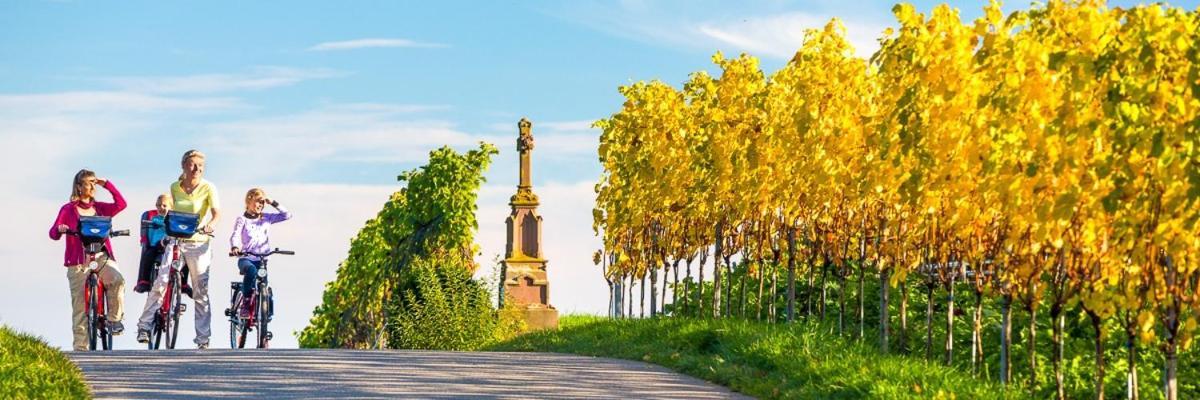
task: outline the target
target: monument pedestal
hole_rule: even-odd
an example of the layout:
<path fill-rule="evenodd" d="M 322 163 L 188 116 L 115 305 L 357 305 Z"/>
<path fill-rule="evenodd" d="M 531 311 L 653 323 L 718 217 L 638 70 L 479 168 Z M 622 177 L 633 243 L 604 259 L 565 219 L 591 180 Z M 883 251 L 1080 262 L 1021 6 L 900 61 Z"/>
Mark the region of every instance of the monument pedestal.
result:
<path fill-rule="evenodd" d="M 520 154 L 519 182 L 517 193 L 510 198 L 511 214 L 506 220 L 507 234 L 506 256 L 503 262 L 503 270 L 501 279 L 501 304 L 510 301 L 522 309 L 528 329 L 558 328 L 558 313 L 549 303 L 549 290 L 546 269 L 547 260 L 543 258 L 541 246 L 542 232 L 542 218 L 535 212 L 539 203 L 537 196 L 533 193 L 530 181 L 531 169 L 531 151 L 533 147 L 533 138 L 531 134 L 531 123 L 523 118 L 518 124 L 520 135 L 517 141 L 517 147 Z"/>

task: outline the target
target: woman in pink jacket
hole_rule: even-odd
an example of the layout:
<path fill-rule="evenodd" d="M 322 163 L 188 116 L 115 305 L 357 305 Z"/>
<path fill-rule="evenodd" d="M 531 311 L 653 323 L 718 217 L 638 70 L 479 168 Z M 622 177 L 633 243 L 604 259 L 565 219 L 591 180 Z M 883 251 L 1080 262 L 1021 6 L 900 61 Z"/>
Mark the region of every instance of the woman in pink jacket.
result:
<path fill-rule="evenodd" d="M 82 169 L 74 177 L 70 201 L 61 207 L 49 233 L 50 239 L 59 240 L 67 231 L 78 231 L 79 220 L 81 216 L 114 216 L 126 208 L 126 201 L 110 180 L 97 178 L 95 173 L 89 170 Z M 73 350 L 88 350 L 85 310 L 83 291 L 87 275 L 85 266 L 86 258 L 81 240 L 76 235 L 66 235 L 64 259 L 72 302 Z M 111 333 L 118 336 L 123 330 L 123 297 L 124 280 L 115 262 L 111 242 L 106 239 L 105 244 L 108 260 L 104 267 L 99 269 L 99 276 L 106 289 L 106 301 L 109 306 L 108 319 Z M 96 185 L 102 187 L 112 195 L 113 203 L 97 202 L 94 197 Z"/>

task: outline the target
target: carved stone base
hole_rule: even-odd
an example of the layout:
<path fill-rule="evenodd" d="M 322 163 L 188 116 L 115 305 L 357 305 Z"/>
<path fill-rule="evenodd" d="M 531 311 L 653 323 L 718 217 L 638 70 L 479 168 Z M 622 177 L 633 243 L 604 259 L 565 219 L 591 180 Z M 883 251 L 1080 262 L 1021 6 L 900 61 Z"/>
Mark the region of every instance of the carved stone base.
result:
<path fill-rule="evenodd" d="M 554 329 L 558 328 L 558 311 L 552 307 L 548 307 L 536 305 L 531 305 L 523 310 L 524 315 L 524 319 L 529 330 Z"/>

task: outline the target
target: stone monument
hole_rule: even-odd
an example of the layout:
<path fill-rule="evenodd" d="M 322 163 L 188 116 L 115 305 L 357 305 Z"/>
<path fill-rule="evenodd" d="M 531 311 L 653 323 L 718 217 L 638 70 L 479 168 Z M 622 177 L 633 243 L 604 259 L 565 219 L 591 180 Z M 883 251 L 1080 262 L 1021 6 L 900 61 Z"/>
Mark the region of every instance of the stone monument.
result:
<path fill-rule="evenodd" d="M 542 253 L 542 217 L 537 214 L 538 198 L 532 191 L 531 180 L 531 153 L 534 147 L 534 141 L 531 132 L 532 123 L 523 117 L 518 123 L 519 135 L 516 143 L 520 157 L 518 192 L 510 198 L 511 214 L 506 220 L 507 232 L 506 256 L 503 262 L 500 302 L 511 301 L 523 310 L 526 323 L 530 329 L 558 328 L 558 311 L 549 304 L 549 292 L 546 268 L 547 261 Z"/>

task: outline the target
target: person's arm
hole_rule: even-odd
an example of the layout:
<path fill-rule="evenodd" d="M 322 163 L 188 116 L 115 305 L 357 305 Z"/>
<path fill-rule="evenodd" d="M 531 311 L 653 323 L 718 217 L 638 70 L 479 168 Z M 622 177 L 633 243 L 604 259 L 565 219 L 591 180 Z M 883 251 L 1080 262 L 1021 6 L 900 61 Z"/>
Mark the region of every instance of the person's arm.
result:
<path fill-rule="evenodd" d="M 219 199 L 217 189 L 209 183 L 211 188 L 209 194 L 210 212 L 213 216 L 205 226 L 207 233 L 213 233 L 214 229 L 220 218 L 219 203 Z"/>
<path fill-rule="evenodd" d="M 235 224 L 231 235 L 229 241 L 231 250 L 231 254 L 235 252 L 243 246 L 240 240 L 242 231 L 244 229 L 244 225 L 245 219 L 239 216 L 239 217 L 235 219 Z"/>
<path fill-rule="evenodd" d="M 283 207 L 275 200 L 271 199 L 270 202 L 271 206 L 277 210 L 277 213 L 265 213 L 263 217 L 267 222 L 272 224 L 282 222 L 290 219 L 292 215 L 287 209 Z"/>
<path fill-rule="evenodd" d="M 98 214 L 106 216 L 114 216 L 122 211 L 127 207 L 127 203 L 123 196 L 120 192 L 110 180 L 103 180 L 102 186 L 108 191 L 110 192 L 113 198 L 113 203 L 108 203 L 96 202 Z"/>
<path fill-rule="evenodd" d="M 53 240 L 59 240 L 65 230 L 70 229 L 66 224 L 68 209 L 73 205 L 67 204 L 61 208 L 49 232 L 49 237 Z"/>

